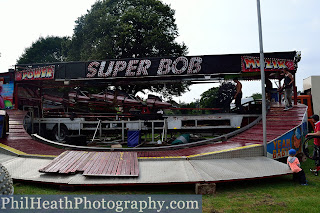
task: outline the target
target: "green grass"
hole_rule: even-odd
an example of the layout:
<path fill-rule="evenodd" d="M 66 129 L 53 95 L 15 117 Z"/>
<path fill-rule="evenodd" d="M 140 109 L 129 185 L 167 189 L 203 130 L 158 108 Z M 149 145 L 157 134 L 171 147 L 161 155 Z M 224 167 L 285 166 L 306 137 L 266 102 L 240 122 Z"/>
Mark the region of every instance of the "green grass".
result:
<path fill-rule="evenodd" d="M 315 176 L 308 170 L 314 167 L 314 161 L 309 159 L 301 165 L 306 174 L 309 186 L 302 186 L 297 183 L 292 181 L 292 175 L 277 177 L 253 180 L 217 183 L 217 191 L 215 195 L 203 195 L 203 212 L 213 213 L 222 212 L 312 212 L 320 212 L 320 177 Z M 35 194 L 194 194 L 194 184 L 148 186 L 150 185 L 136 186 L 106 187 L 75 187 L 75 191 L 61 191 L 58 186 L 23 182 L 16 182 L 14 185 L 16 195 Z"/>
<path fill-rule="evenodd" d="M 81 186 L 75 187 L 73 191 L 61 191 L 58 185 L 42 184 L 36 183 L 18 182 L 14 183 L 15 191 L 15 195 L 38 194 L 71 194 L 69 195 L 76 194 L 194 194 L 194 185 L 188 184 L 182 184 L 171 186 L 173 185 L 160 185 L 126 186 L 89 186 L 85 187 Z"/>
<path fill-rule="evenodd" d="M 315 176 L 308 170 L 314 167 L 314 161 L 308 159 L 306 162 L 302 163 L 302 167 L 305 172 L 309 186 L 302 186 L 298 183 L 292 181 L 292 175 L 257 180 L 245 181 L 241 181 L 217 184 L 217 191 L 216 195 L 212 196 L 207 195 L 203 196 L 203 212 L 211 212 L 209 213 L 218 212 L 320 212 L 320 206 L 319 202 L 320 194 L 320 177 Z"/>

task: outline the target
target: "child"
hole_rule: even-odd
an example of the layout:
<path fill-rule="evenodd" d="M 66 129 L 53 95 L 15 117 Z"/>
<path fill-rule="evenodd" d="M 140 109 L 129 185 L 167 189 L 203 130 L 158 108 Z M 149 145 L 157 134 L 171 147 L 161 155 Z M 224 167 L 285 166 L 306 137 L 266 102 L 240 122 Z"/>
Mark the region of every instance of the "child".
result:
<path fill-rule="evenodd" d="M 303 185 L 307 185 L 307 183 L 304 171 L 300 168 L 300 163 L 297 157 L 295 157 L 296 153 L 296 150 L 294 149 L 290 149 L 289 152 L 289 156 L 287 160 L 287 163 L 290 168 L 293 172 L 293 176 L 294 180 L 297 179 L 298 179 L 300 184 Z"/>

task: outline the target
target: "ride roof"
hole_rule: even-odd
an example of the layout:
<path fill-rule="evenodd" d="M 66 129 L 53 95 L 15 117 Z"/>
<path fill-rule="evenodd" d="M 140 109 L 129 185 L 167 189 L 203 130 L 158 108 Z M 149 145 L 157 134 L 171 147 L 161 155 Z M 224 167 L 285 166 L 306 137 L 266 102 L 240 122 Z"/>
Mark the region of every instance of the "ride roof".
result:
<path fill-rule="evenodd" d="M 256 80 L 260 79 L 260 53 L 248 53 L 246 54 L 209 55 L 195 56 L 165 57 L 142 58 L 114 59 L 99 60 L 82 62 L 67 62 L 34 64 L 19 64 L 15 66 L 15 81 L 21 83 L 46 84 L 60 84 L 81 85 L 85 84 L 98 86 L 100 84 L 118 85 L 132 83 L 146 83 L 151 84 L 159 82 L 189 81 L 193 80 L 202 81 L 206 81 L 209 79 L 231 79 L 235 77 L 244 80 Z M 264 53 L 265 63 L 264 69 L 267 76 L 272 79 L 280 79 L 280 70 L 287 69 L 295 75 L 300 59 L 300 55 L 295 51 L 289 52 L 280 52 Z"/>

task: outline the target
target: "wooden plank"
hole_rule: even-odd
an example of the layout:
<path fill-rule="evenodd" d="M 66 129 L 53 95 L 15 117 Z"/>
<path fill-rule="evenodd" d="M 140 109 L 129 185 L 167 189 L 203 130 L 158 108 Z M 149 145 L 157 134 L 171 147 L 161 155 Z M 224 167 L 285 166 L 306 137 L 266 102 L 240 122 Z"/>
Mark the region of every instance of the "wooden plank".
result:
<path fill-rule="evenodd" d="M 96 166 L 91 172 L 93 174 L 99 174 L 99 170 L 101 173 L 101 169 L 102 171 L 104 167 L 107 162 L 109 155 L 107 152 L 103 152 L 101 156 L 100 157 L 99 161 L 97 161 L 97 165 Z"/>
<path fill-rule="evenodd" d="M 46 172 L 48 168 L 49 169 L 51 166 L 55 165 L 55 163 L 65 156 L 68 152 L 69 151 L 66 151 L 62 153 L 52 161 L 46 166 L 41 169 L 39 169 L 39 172 Z"/>
<path fill-rule="evenodd" d="M 90 171 L 92 167 L 92 165 L 94 165 L 98 158 L 99 158 L 100 154 L 99 152 L 95 152 L 95 153 L 87 163 L 84 168 L 84 173 L 88 173 L 88 171 Z"/>
<path fill-rule="evenodd" d="M 93 154 L 87 163 L 83 166 L 82 170 L 84 171 L 88 169 L 92 163 L 96 158 L 96 156 L 100 153 L 96 152 L 93 152 Z"/>
<path fill-rule="evenodd" d="M 118 176 L 121 174 L 122 166 L 123 162 L 124 164 L 123 160 L 124 152 L 120 152 L 120 156 L 118 162 L 117 170 L 115 171 L 115 175 Z"/>
<path fill-rule="evenodd" d="M 23 125 L 23 120 L 13 120 L 9 119 L 9 125 Z"/>
<path fill-rule="evenodd" d="M 84 162 L 86 160 L 89 155 L 89 153 L 84 151 L 81 157 L 71 166 L 63 173 L 73 173 L 77 171 L 76 168 L 80 166 L 82 162 Z"/>
<path fill-rule="evenodd" d="M 126 155 L 127 155 L 126 168 L 125 168 L 126 170 L 124 174 L 123 175 L 127 176 L 131 175 L 131 163 L 134 159 L 133 158 L 132 152 L 127 152 Z"/>
<path fill-rule="evenodd" d="M 50 168 L 46 169 L 46 172 L 53 173 L 55 173 L 59 171 L 60 167 L 60 165 L 61 165 L 66 161 L 68 160 L 68 157 L 66 156 L 70 155 L 71 157 L 72 153 L 68 152 L 67 155 L 66 155 L 53 164 Z"/>
<path fill-rule="evenodd" d="M 25 129 L 13 129 L 9 128 L 9 133 L 26 133 Z"/>
<path fill-rule="evenodd" d="M 9 129 L 24 129 L 24 126 L 23 125 L 13 124 L 15 125 L 9 124 Z"/>
<path fill-rule="evenodd" d="M 135 158 L 137 158 L 137 153 L 136 152 L 132 153 L 131 151 L 130 156 L 131 154 L 130 169 L 130 175 L 135 175 Z"/>
<path fill-rule="evenodd" d="M 101 152 L 99 156 L 97 158 L 95 162 L 96 163 L 93 163 L 89 172 L 91 174 L 96 174 L 96 173 L 99 169 L 101 165 L 102 161 L 103 163 L 105 153 L 103 152 Z"/>
<path fill-rule="evenodd" d="M 128 152 L 124 152 L 122 163 L 121 170 L 119 173 L 119 175 L 124 176 L 126 176 L 128 170 L 128 166 L 130 166 L 129 162 L 130 160 L 130 156 Z"/>
<path fill-rule="evenodd" d="M 117 152 L 112 152 L 110 155 L 109 159 L 106 165 L 102 171 L 101 174 L 102 174 L 106 175 L 108 171 L 112 164 L 113 160 L 117 156 Z"/>
<path fill-rule="evenodd" d="M 126 152 L 125 155 L 125 161 L 123 167 L 125 168 L 121 171 L 121 175 L 124 176 L 129 176 L 131 172 L 131 165 L 132 157 L 131 152 Z"/>
<path fill-rule="evenodd" d="M 106 154 L 105 158 L 101 165 L 100 164 L 99 170 L 95 173 L 99 174 L 103 174 L 103 172 L 107 166 L 108 164 L 109 161 L 110 163 L 112 153 L 108 152 L 104 153 Z"/>
<path fill-rule="evenodd" d="M 59 172 L 61 171 L 70 164 L 71 161 L 72 163 L 74 156 L 75 158 L 75 154 L 77 154 L 73 151 L 70 151 L 69 154 L 64 157 L 64 158 L 57 162 L 56 170 Z"/>
<path fill-rule="evenodd" d="M 54 172 L 58 172 L 61 166 L 62 165 L 66 162 L 68 161 L 69 157 L 70 157 L 72 156 L 72 152 L 70 151 L 68 151 L 67 154 L 53 164 L 51 168 L 46 169 L 46 172 L 50 172 L 50 173 Z"/>
<path fill-rule="evenodd" d="M 83 172 L 84 170 L 84 166 L 90 161 L 93 156 L 94 156 L 95 152 L 88 152 L 87 155 L 86 160 L 85 158 L 82 162 L 78 162 L 80 163 L 75 167 L 73 169 L 71 172 L 77 172 L 75 171 Z"/>
<path fill-rule="evenodd" d="M 75 164 L 77 163 L 77 162 L 81 157 L 84 153 L 85 152 L 80 152 L 72 151 L 73 154 L 69 160 L 70 161 L 65 162 L 64 166 L 63 164 L 62 166 L 59 170 L 59 173 L 66 173 L 67 170 Z"/>
<path fill-rule="evenodd" d="M 115 174 L 115 172 L 117 168 L 120 155 L 120 152 L 116 152 L 116 156 L 112 161 L 109 168 L 108 169 L 107 173 L 106 174 L 107 176 L 111 176 L 109 175 L 114 176 Z"/>
<path fill-rule="evenodd" d="M 134 156 L 134 176 L 139 176 L 139 166 L 138 162 L 137 153 L 135 153 Z"/>
<path fill-rule="evenodd" d="M 8 139 L 11 140 L 20 140 L 33 139 L 29 136 L 9 136 Z"/>
<path fill-rule="evenodd" d="M 86 174 L 92 174 L 95 169 L 97 166 L 97 162 L 99 162 L 101 155 L 102 157 L 103 152 L 97 152 L 99 153 L 92 158 L 94 158 L 87 167 L 84 172 Z"/>

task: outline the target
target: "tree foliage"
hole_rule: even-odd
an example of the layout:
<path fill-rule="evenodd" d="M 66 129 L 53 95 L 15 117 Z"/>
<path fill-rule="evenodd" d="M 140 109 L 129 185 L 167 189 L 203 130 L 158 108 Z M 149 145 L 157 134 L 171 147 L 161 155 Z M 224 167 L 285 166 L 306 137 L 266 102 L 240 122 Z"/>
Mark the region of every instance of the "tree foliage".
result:
<path fill-rule="evenodd" d="M 28 48 L 25 49 L 25 51 L 20 57 L 17 61 L 18 64 L 42 63 L 46 63 L 59 62 L 65 61 L 67 57 L 63 50 L 64 50 L 66 44 L 68 40 L 68 38 L 66 37 L 62 37 L 50 36 L 45 38 L 41 37 Z"/>
<path fill-rule="evenodd" d="M 201 94 L 200 104 L 202 108 L 214 108 L 218 107 L 218 102 L 217 100 L 219 87 L 213 87 Z"/>
<path fill-rule="evenodd" d="M 200 101 L 201 107 L 206 108 L 222 108 L 223 111 L 228 112 L 230 109 L 230 104 L 233 99 L 236 90 L 234 84 L 230 82 L 224 82 L 218 87 L 213 87 L 201 94 L 201 98 Z"/>
<path fill-rule="evenodd" d="M 260 93 L 253 93 L 251 97 L 255 100 L 260 99 L 262 99 L 262 94 Z"/>
<path fill-rule="evenodd" d="M 169 6 L 164 4 L 158 0 L 101 0 L 96 2 L 88 13 L 77 19 L 70 47 L 71 47 L 68 55 L 68 59 L 73 60 L 83 60 L 114 59 L 138 57 L 169 56 L 185 55 L 188 48 L 183 44 L 178 44 L 175 40 L 178 35 L 178 32 L 174 17 L 174 11 Z"/>
<path fill-rule="evenodd" d="M 81 60 L 115 59 L 126 58 L 135 58 L 185 55 L 187 52 L 187 47 L 183 44 L 178 44 L 175 40 L 178 35 L 178 32 L 174 17 L 174 11 L 169 6 L 164 4 L 158 0 L 100 0 L 93 5 L 88 13 L 77 19 L 72 40 L 69 45 L 68 60 L 74 61 Z M 149 85 L 145 84 L 135 85 L 126 84 L 118 87 L 120 89 L 134 94 L 145 89 L 155 92 L 160 92 L 163 96 L 168 97 L 171 95 L 180 95 L 187 90 L 189 84 L 185 83 L 168 83 L 165 85 L 160 83 L 156 85 Z"/>

